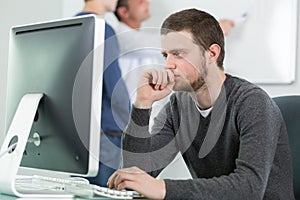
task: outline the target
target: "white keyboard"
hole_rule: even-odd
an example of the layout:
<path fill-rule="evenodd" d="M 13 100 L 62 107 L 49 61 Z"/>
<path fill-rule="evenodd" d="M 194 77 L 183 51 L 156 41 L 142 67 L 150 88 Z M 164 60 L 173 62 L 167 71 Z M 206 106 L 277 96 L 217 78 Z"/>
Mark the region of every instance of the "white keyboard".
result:
<path fill-rule="evenodd" d="M 96 185 L 90 184 L 87 179 L 74 177 L 75 178 L 58 178 L 34 175 L 30 177 L 24 177 L 16 179 L 16 186 L 17 190 L 24 192 L 29 192 L 46 193 L 47 191 L 52 194 L 54 193 L 61 194 L 71 194 L 75 196 L 86 197 L 92 198 L 93 197 L 105 197 L 117 199 L 125 199 L 142 198 L 143 196 L 138 193 L 134 191 L 120 191 L 103 187 Z"/>

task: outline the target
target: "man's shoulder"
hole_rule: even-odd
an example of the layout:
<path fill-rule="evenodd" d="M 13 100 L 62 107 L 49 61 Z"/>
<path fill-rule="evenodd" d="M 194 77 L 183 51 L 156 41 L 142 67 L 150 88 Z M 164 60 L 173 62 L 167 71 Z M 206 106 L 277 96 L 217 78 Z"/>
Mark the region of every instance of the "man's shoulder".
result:
<path fill-rule="evenodd" d="M 255 104 L 257 107 L 262 106 L 268 105 L 272 102 L 271 98 L 267 93 L 267 92 L 255 84 L 252 83 L 242 78 L 227 75 L 227 80 L 225 82 L 226 97 L 229 104 L 238 105 L 249 106 Z"/>
<path fill-rule="evenodd" d="M 257 85 L 243 78 L 226 74 L 226 78 L 227 77 L 224 83 L 225 88 L 227 93 L 231 92 L 238 93 L 245 93 L 252 92 L 257 93 L 255 92 L 261 93 L 265 93 L 263 89 L 262 89 Z"/>

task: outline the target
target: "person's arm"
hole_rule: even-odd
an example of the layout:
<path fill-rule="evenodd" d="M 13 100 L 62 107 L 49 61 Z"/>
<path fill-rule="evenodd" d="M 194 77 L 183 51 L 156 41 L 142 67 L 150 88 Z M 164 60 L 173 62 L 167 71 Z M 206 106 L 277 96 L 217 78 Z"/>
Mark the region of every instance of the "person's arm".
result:
<path fill-rule="evenodd" d="M 137 93 L 137 100 L 136 100 L 131 113 L 131 118 L 125 132 L 123 140 L 123 167 L 130 167 L 116 171 L 110 178 L 107 185 L 111 188 L 115 187 L 116 189 L 131 188 L 150 198 L 161 199 L 165 196 L 165 185 L 163 180 L 158 180 L 152 177 L 158 175 L 160 170 L 176 156 L 176 150 L 174 136 L 174 131 L 171 127 L 171 123 L 169 119 L 165 119 L 166 114 L 162 117 L 165 120 L 156 119 L 156 129 L 162 130 L 158 134 L 152 135 L 148 132 L 148 128 L 151 109 L 153 103 L 170 94 L 174 80 L 173 74 L 169 71 L 165 70 L 158 70 L 154 69 L 145 71 L 141 79 Z M 168 158 L 166 158 L 159 152 L 167 152 Z M 136 167 L 131 167 L 135 165 L 138 166 L 144 170 L 142 170 Z M 168 109 L 168 106 L 165 106 L 166 113 Z M 147 192 L 143 189 L 147 187 Z"/>
<path fill-rule="evenodd" d="M 178 152 L 174 138 L 175 134 L 172 124 L 170 109 L 168 105 L 166 105 L 155 119 L 155 123 L 152 130 L 156 133 L 149 134 L 149 122 L 151 111 L 151 107 L 154 102 L 168 95 L 171 91 L 169 83 L 168 77 L 168 71 L 154 69 L 145 71 L 140 82 L 135 103 L 132 108 L 130 120 L 124 132 L 123 140 L 123 167 L 137 166 L 146 171 L 153 176 L 157 176 L 160 171 L 175 157 L 176 152 Z M 166 77 L 166 81 L 162 80 Z"/>
<path fill-rule="evenodd" d="M 131 117 L 129 121 L 128 125 L 124 132 L 123 141 L 122 139 L 123 144 L 122 159 L 123 167 L 127 168 L 128 167 L 136 166 L 147 172 L 149 174 L 154 177 L 158 176 L 161 171 L 174 159 L 179 150 L 179 149 L 176 143 L 176 129 L 173 128 L 173 115 L 170 111 L 168 103 L 160 112 L 156 118 L 153 127 L 151 134 L 149 133 L 148 129 L 150 114 L 151 110 L 145 109 L 138 109 L 134 107 L 132 108 Z"/>

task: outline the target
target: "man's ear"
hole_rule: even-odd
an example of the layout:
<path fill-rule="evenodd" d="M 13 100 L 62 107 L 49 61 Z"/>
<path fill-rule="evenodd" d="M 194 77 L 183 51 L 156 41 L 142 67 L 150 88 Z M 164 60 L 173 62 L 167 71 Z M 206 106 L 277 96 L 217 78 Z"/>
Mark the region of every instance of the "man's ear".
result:
<path fill-rule="evenodd" d="M 117 12 L 121 19 L 127 19 L 129 15 L 128 16 L 127 8 L 125 7 L 119 7 L 118 9 L 117 7 Z"/>
<path fill-rule="evenodd" d="M 217 44 L 212 44 L 209 48 L 208 53 L 210 62 L 212 63 L 217 61 L 218 58 L 221 50 L 221 47 Z"/>

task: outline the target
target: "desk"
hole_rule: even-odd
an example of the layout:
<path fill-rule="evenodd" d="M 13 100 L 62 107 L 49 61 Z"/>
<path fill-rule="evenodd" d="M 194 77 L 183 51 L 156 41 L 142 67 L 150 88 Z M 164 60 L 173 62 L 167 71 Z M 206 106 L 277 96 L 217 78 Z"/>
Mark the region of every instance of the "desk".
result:
<path fill-rule="evenodd" d="M 61 198 L 22 198 L 14 196 L 4 195 L 6 194 L 0 194 L 0 200 L 41 200 L 45 199 L 46 200 L 62 200 Z M 73 198 L 68 198 L 62 199 L 65 200 L 89 200 L 86 198 L 81 198 L 75 197 Z M 90 200 L 100 200 L 104 199 L 106 200 L 110 198 L 100 197 L 96 197 L 98 198 L 90 198 Z"/>

